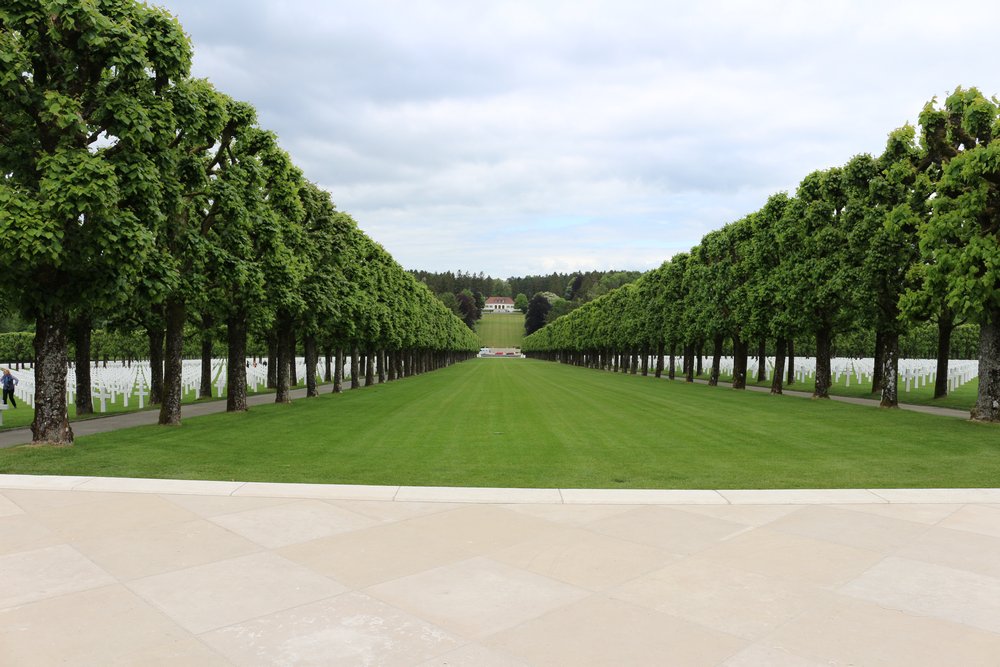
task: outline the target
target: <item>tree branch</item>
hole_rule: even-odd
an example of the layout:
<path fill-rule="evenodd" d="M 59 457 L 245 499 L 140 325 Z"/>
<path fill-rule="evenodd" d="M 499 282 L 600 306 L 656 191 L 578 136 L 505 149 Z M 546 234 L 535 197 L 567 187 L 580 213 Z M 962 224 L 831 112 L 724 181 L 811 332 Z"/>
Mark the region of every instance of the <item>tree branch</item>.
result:
<path fill-rule="evenodd" d="M 206 171 L 209 171 L 217 165 L 220 165 L 226 151 L 229 147 L 234 137 L 235 131 L 232 121 L 230 121 L 226 126 L 220 140 L 220 146 L 213 160 L 208 166 Z"/>
<path fill-rule="evenodd" d="M 211 208 L 202 221 L 201 228 L 201 234 L 205 237 L 213 224 L 219 209 L 219 200 L 218 198 L 214 200 Z"/>

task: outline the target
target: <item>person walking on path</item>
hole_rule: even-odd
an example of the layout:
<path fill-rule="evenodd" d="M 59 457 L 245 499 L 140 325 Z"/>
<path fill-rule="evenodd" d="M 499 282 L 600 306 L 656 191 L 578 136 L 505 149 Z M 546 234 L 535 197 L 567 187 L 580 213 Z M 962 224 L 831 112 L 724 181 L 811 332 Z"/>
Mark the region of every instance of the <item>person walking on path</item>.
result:
<path fill-rule="evenodd" d="M 17 378 L 13 376 L 8 368 L 4 368 L 2 376 L 0 376 L 0 385 L 2 385 L 2 396 L 3 404 L 6 405 L 9 399 L 14 408 L 17 408 L 16 401 L 14 397 L 14 388 L 18 382 Z"/>

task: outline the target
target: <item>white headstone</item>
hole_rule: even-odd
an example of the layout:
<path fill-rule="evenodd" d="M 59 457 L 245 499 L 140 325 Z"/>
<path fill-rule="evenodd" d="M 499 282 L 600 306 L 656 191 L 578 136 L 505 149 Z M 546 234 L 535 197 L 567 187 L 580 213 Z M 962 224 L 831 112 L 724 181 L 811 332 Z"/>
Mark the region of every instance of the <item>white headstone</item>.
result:
<path fill-rule="evenodd" d="M 103 387 L 97 391 L 93 392 L 93 398 L 94 398 L 100 401 L 100 406 L 99 411 L 104 414 L 107 410 L 107 406 L 106 401 L 110 398 L 112 398 L 112 394 L 106 391 L 107 390 Z"/>

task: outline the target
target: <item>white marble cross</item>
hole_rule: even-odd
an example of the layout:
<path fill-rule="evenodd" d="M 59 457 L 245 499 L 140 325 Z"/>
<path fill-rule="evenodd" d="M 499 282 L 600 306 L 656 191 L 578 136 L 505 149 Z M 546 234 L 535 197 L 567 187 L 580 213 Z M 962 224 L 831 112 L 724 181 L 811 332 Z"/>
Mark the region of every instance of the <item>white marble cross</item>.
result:
<path fill-rule="evenodd" d="M 107 405 L 106 401 L 109 399 L 113 399 L 113 393 L 108 392 L 106 388 L 102 386 L 100 390 L 93 392 L 93 398 L 100 400 L 100 412 L 104 414 L 107 410 Z"/>

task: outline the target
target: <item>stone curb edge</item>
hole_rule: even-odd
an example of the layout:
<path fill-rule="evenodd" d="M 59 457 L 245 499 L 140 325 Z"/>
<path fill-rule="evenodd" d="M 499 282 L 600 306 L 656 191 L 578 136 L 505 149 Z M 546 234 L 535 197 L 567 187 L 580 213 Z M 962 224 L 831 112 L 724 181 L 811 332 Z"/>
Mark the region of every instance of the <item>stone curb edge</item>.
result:
<path fill-rule="evenodd" d="M 1000 503 L 1000 488 L 938 489 L 801 489 L 711 490 L 599 489 L 546 489 L 346 485 L 94 477 L 16 475 L 0 475 L 0 490 L 36 490 L 139 493 L 247 497 L 266 497 L 409 502 L 488 503 L 495 504 L 704 505 L 915 504 L 967 504 Z"/>

